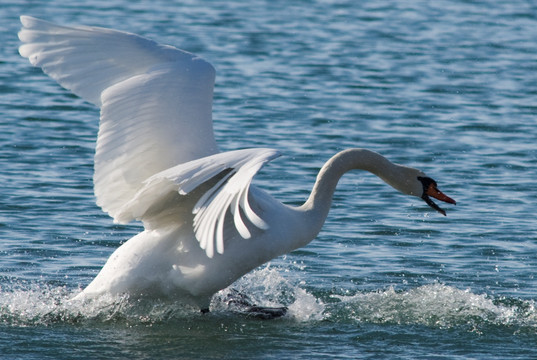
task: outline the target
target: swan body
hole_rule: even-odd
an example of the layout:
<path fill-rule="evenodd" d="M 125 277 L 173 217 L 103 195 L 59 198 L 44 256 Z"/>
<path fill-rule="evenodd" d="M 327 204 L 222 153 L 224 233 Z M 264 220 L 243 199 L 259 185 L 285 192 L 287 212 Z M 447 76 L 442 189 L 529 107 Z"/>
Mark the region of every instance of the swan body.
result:
<path fill-rule="evenodd" d="M 165 296 L 190 300 L 202 309 L 208 309 L 212 295 L 263 263 L 307 244 L 317 236 L 327 216 L 338 180 L 346 172 L 357 169 L 371 172 L 402 193 L 423 198 L 429 205 L 446 215 L 429 197 L 455 204 L 452 199 L 438 191 L 436 183 L 419 170 L 395 164 L 373 151 L 355 148 L 339 152 L 322 167 L 309 198 L 299 208 L 285 205 L 251 184 L 252 179 L 264 164 L 280 155 L 274 149 L 246 149 L 219 153 L 212 129 L 212 102 L 215 72 L 211 64 L 193 54 L 128 33 L 96 27 L 66 27 L 23 15 L 19 37 L 22 42 L 19 52 L 63 86 L 102 109 L 95 158 L 94 188 L 98 204 L 120 224 L 140 219 L 146 229 L 120 246 L 110 257 L 96 278 L 84 289 L 78 298 L 90 298 L 105 294 L 130 294 L 140 296 Z"/>

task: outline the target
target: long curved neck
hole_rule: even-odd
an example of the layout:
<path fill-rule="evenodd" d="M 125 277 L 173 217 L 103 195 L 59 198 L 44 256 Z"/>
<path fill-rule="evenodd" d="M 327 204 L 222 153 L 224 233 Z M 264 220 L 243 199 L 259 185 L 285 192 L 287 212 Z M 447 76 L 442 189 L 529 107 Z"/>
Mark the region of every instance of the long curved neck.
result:
<path fill-rule="evenodd" d="M 417 170 L 392 163 L 380 154 L 369 150 L 356 148 L 346 150 L 337 154 L 327 161 L 321 169 L 308 199 L 300 208 L 309 219 L 308 223 L 316 228 L 311 231 L 316 231 L 315 236 L 322 226 L 330 209 L 333 195 L 337 184 L 342 175 L 350 170 L 357 169 L 364 170 L 372 173 L 379 177 L 387 183 L 398 190 L 405 193 L 416 195 L 408 191 L 408 184 L 405 183 L 405 179 L 410 179 L 408 172 Z"/>

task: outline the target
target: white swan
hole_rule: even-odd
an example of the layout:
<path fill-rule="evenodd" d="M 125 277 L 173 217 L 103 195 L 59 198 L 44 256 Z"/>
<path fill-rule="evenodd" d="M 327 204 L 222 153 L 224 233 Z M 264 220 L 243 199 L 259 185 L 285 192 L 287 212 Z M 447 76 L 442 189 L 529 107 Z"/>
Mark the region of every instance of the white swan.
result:
<path fill-rule="evenodd" d="M 302 206 L 293 207 L 282 204 L 263 191 L 249 184 L 262 165 L 280 155 L 273 149 L 249 149 L 220 153 L 215 142 L 212 125 L 212 101 L 215 72 L 211 64 L 192 54 L 128 33 L 96 27 L 65 27 L 22 15 L 19 37 L 22 42 L 20 53 L 67 89 L 101 108 L 100 127 L 96 146 L 94 184 L 97 203 L 119 223 L 142 220 L 145 230 L 122 245 L 113 253 L 99 274 L 81 293 L 80 297 L 92 297 L 107 293 L 183 297 L 191 300 L 203 310 L 208 310 L 212 295 L 263 263 L 307 244 L 318 235 L 329 210 L 334 190 L 340 177 L 349 170 L 360 169 L 371 172 L 402 193 L 421 197 L 432 207 L 445 215 L 444 211 L 431 201 L 430 197 L 454 204 L 453 200 L 438 191 L 436 183 L 418 170 L 392 163 L 377 153 L 363 149 L 349 149 L 334 156 L 321 169 L 310 196 Z"/>

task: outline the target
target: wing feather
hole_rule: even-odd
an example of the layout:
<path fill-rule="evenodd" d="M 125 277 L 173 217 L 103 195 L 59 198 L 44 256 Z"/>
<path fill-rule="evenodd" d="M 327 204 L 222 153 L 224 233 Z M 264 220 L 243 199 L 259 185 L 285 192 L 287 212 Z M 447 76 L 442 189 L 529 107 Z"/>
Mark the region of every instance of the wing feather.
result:
<path fill-rule="evenodd" d="M 251 238 L 251 226 L 266 230 L 268 225 L 250 206 L 248 196 L 251 180 L 265 163 L 280 155 L 277 151 L 270 149 L 250 149 L 219 153 L 214 138 L 212 124 L 212 105 L 215 71 L 211 64 L 192 54 L 130 33 L 95 27 L 75 27 L 61 26 L 27 16 L 22 16 L 19 37 L 23 44 L 19 49 L 20 54 L 72 92 L 101 108 L 100 124 L 96 148 L 94 182 L 97 203 L 121 224 L 138 218 L 150 227 L 152 221 L 168 221 L 164 214 L 170 210 L 170 201 L 177 201 L 176 196 L 200 196 L 193 201 L 192 213 L 194 234 L 209 258 L 224 252 L 226 216 L 231 213 L 236 231 L 245 239 Z M 197 195 L 196 189 L 205 189 L 205 194 Z"/>
<path fill-rule="evenodd" d="M 213 154 L 218 151 L 213 132 L 212 121 L 212 103 L 215 71 L 211 64 L 192 54 L 130 33 L 95 27 L 74 27 L 62 26 L 27 16 L 22 16 L 19 37 L 23 43 L 19 49 L 21 55 L 28 58 L 32 64 L 39 67 L 64 87 L 101 108 L 101 118 L 95 158 L 94 186 L 98 205 L 115 218 L 120 208 L 134 196 L 147 178 L 163 170 L 188 161 Z"/>
<path fill-rule="evenodd" d="M 105 89 L 134 75 L 144 73 L 156 64 L 170 62 L 188 62 L 196 56 L 169 46 L 159 44 L 153 41 L 134 34 L 105 28 L 82 26 L 72 27 L 59 25 L 28 16 L 20 16 L 23 27 L 19 33 L 19 38 L 24 44 L 19 48 L 19 52 L 23 57 L 27 57 L 33 65 L 43 68 L 44 72 L 60 83 L 64 87 L 97 106 L 101 105 L 101 94 Z"/>
<path fill-rule="evenodd" d="M 213 179 L 219 179 L 199 197 L 192 208 L 194 233 L 202 248 L 209 257 L 214 257 L 214 251 L 221 254 L 224 252 L 224 229 L 225 219 L 228 213 L 234 213 L 233 223 L 241 236 L 246 239 L 250 237 L 250 233 L 247 228 L 246 221 L 259 229 L 267 229 L 267 224 L 252 209 L 248 201 L 248 192 L 252 179 L 265 163 L 281 155 L 275 150 L 271 149 L 255 148 L 221 153 L 188 162 L 163 171 L 146 180 L 143 186 L 134 197 L 119 210 L 115 220 L 124 223 L 136 219 L 151 223 L 154 214 L 150 214 L 150 209 L 161 203 L 165 203 L 172 193 L 177 193 L 186 196 L 196 189 Z M 239 213 L 244 212 L 245 220 Z"/>

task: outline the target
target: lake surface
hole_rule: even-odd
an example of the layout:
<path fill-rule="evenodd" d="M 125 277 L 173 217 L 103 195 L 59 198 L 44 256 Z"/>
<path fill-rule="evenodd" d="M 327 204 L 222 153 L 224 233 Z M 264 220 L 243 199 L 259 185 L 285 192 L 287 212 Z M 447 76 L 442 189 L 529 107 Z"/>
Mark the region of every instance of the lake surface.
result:
<path fill-rule="evenodd" d="M 537 331 L 537 6 L 525 1 L 280 1 L 78 1 L 66 5 L 59 1 L 3 1 L 0 10 L 0 271 L 0 359 L 382 359 L 527 359 L 536 357 Z M 456 206 L 446 205 L 447 218 L 433 211 L 418 199 L 401 195 L 365 171 L 349 173 L 340 181 L 330 215 L 321 233 L 310 245 L 261 267 L 232 285 L 261 304 L 282 304 L 290 307 L 287 317 L 267 322 L 236 315 L 223 302 L 227 289 L 215 297 L 209 315 L 176 303 L 107 298 L 82 308 L 68 301 L 89 283 L 116 247 L 141 230 L 139 223 L 119 227 L 95 205 L 92 184 L 94 143 L 98 127 L 99 110 L 63 89 L 17 54 L 19 17 L 22 13 L 64 24 L 98 25 L 133 32 L 197 53 L 217 68 L 214 111 L 216 137 L 222 150 L 252 147 L 273 147 L 285 154 L 262 170 L 254 182 L 284 202 L 298 205 L 306 199 L 320 166 L 338 150 L 360 146 L 380 152 L 392 161 L 419 168 L 438 181 L 440 189 L 458 201 Z"/>

